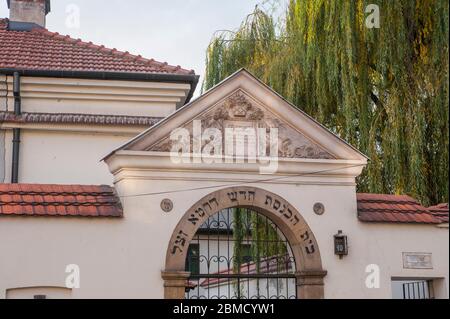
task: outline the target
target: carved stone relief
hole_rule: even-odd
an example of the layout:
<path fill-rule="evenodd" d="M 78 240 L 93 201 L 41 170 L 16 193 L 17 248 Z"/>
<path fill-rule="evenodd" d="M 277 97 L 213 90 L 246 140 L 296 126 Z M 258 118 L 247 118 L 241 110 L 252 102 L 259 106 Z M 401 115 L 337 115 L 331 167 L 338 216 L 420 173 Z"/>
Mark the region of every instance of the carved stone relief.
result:
<path fill-rule="evenodd" d="M 220 104 L 208 111 L 202 114 L 196 119 L 201 121 L 202 130 L 209 128 L 215 128 L 223 132 L 229 122 L 235 123 L 242 122 L 253 123 L 249 126 L 256 128 L 264 128 L 268 129 L 273 128 L 278 128 L 278 156 L 286 158 L 334 159 L 335 157 L 319 145 L 316 144 L 302 134 L 285 123 L 278 118 L 272 113 L 251 102 L 244 92 L 239 90 L 235 92 L 227 98 Z M 147 148 L 148 151 L 171 152 L 172 141 L 168 135 L 166 137 Z M 193 129 L 193 122 L 191 121 L 182 126 L 189 131 L 192 137 Z M 209 142 L 203 141 L 202 147 Z M 192 149 L 192 138 L 191 140 L 191 151 Z M 266 139 L 269 140 L 268 133 Z M 269 154 L 269 149 L 266 153 Z"/>

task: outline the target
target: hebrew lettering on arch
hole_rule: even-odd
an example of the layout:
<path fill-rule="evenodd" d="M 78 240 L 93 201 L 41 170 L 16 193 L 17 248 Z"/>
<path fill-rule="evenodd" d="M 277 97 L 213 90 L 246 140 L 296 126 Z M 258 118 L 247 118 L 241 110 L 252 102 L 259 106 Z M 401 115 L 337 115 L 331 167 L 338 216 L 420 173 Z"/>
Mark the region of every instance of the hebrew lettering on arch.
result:
<path fill-rule="evenodd" d="M 205 212 L 203 209 L 203 208 L 200 207 L 195 210 L 195 214 L 196 214 L 201 217 L 205 216 L 206 213 Z"/>
<path fill-rule="evenodd" d="M 265 205 L 270 205 L 271 207 L 272 203 L 272 197 L 271 197 L 267 195 L 266 196 Z"/>
<path fill-rule="evenodd" d="M 288 219 L 290 219 L 291 218 L 293 214 L 289 207 L 287 205 L 283 204 L 283 209 L 279 212 L 283 214 L 283 216 L 287 218 Z"/>
<path fill-rule="evenodd" d="M 174 255 L 177 251 L 177 249 L 180 253 L 184 251 L 180 248 L 181 247 L 175 245 L 175 246 L 172 247 L 171 254 Z"/>
<path fill-rule="evenodd" d="M 180 230 L 174 241 L 174 245 L 172 249 L 172 254 L 175 254 L 178 249 L 180 251 L 178 252 L 183 252 L 183 249 L 182 249 L 186 244 L 186 240 L 188 235 L 181 230 Z"/>
<path fill-rule="evenodd" d="M 237 192 L 231 192 L 227 193 L 227 194 L 231 201 L 237 201 Z"/>
<path fill-rule="evenodd" d="M 293 226 L 297 225 L 300 220 L 295 214 L 293 217 L 294 223 L 293 221 Z"/>
<path fill-rule="evenodd" d="M 308 242 L 308 244 L 309 245 L 305 246 L 305 250 L 307 254 L 313 254 L 315 251 L 315 247 L 312 238 L 310 238 L 310 236 L 309 231 L 305 231 L 304 233 L 300 235 L 301 239 L 305 242 Z"/>
<path fill-rule="evenodd" d="M 215 206 L 218 207 L 219 207 L 219 204 L 217 200 L 215 199 L 217 198 L 213 198 L 209 200 L 210 205 L 211 203 L 215 203 Z"/>
<path fill-rule="evenodd" d="M 210 204 L 208 203 L 210 202 L 206 202 L 202 204 L 203 208 L 205 208 L 207 210 L 211 211 L 212 209 Z"/>
<path fill-rule="evenodd" d="M 175 243 L 175 244 L 183 246 L 185 246 L 186 242 L 186 239 L 188 235 L 181 230 L 180 230 L 176 238 Z"/>
<path fill-rule="evenodd" d="M 196 224 L 199 220 L 200 219 L 193 214 L 192 213 L 188 219 L 188 221 L 192 223 L 193 225 L 197 225 Z"/>
<path fill-rule="evenodd" d="M 312 239 L 309 243 L 310 243 L 310 245 L 305 247 L 306 253 L 309 254 L 313 254 L 315 251 L 315 247 L 312 243 Z"/>
<path fill-rule="evenodd" d="M 303 241 L 306 241 L 310 238 L 309 233 L 308 231 L 304 231 L 306 232 L 300 235 L 300 236 Z"/>
<path fill-rule="evenodd" d="M 275 200 L 273 206 L 274 209 L 277 210 L 280 208 L 281 204 L 281 202 L 276 199 Z"/>

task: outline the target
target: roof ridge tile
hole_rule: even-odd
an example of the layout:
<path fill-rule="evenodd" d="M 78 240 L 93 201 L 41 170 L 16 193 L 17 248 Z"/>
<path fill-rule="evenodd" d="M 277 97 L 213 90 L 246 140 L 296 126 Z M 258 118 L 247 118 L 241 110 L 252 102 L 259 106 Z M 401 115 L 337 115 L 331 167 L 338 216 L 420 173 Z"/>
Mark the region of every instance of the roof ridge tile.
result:
<path fill-rule="evenodd" d="M 433 215 L 429 208 L 423 206 L 415 199 L 407 195 L 378 194 L 364 193 L 357 193 L 357 215 L 359 220 L 367 222 L 383 222 L 406 223 L 437 224 L 442 223 L 444 220 Z M 448 220 L 448 213 L 447 215 L 447 222 Z"/>

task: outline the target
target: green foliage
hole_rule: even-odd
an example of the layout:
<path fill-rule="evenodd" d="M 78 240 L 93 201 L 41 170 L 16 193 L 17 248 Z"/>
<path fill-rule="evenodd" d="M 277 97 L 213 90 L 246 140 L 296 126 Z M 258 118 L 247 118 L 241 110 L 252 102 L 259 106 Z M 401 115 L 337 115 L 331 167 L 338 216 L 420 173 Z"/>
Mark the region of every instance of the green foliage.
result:
<path fill-rule="evenodd" d="M 239 207 L 233 209 L 233 240 L 234 244 L 233 253 L 233 272 L 238 273 L 245 257 L 242 251 L 242 244 L 250 243 L 251 247 L 250 257 L 256 264 L 257 273 L 260 266 L 259 261 L 276 256 L 283 256 L 287 253 L 287 249 L 285 243 L 280 237 L 272 222 L 267 218 L 254 211 Z"/>
<path fill-rule="evenodd" d="M 449 134 L 448 119 L 448 1 L 444 0 L 333 0 L 291 0 L 281 24 L 277 25 L 272 16 L 257 8 L 245 20 L 236 32 L 223 32 L 215 36 L 208 47 L 206 73 L 203 88 L 207 90 L 240 68 L 245 67 L 289 100 L 369 156 L 371 161 L 359 180 L 358 191 L 389 193 L 406 193 L 421 200 L 424 205 L 448 201 L 448 158 Z M 364 10 L 368 4 L 377 4 L 380 9 L 380 28 L 369 29 L 364 25 L 367 15 Z"/>
<path fill-rule="evenodd" d="M 246 230 L 244 216 L 244 208 L 233 208 L 233 219 L 234 223 L 233 230 L 233 239 L 234 243 L 233 252 L 233 273 L 240 273 L 240 269 L 243 262 L 242 245 L 246 235 Z"/>
<path fill-rule="evenodd" d="M 282 240 L 277 230 L 272 222 L 267 218 L 254 211 L 244 208 L 237 207 L 232 209 L 233 215 L 233 259 L 232 261 L 233 273 L 237 274 L 241 272 L 241 266 L 244 262 L 244 253 L 242 250 L 243 243 L 250 243 L 251 247 L 251 260 L 255 263 L 256 273 L 260 273 L 261 263 L 265 263 L 271 258 L 278 258 L 277 266 L 279 267 L 278 271 L 282 271 L 286 265 L 286 260 L 288 252 L 286 246 L 287 242 Z M 240 287 L 237 281 L 233 281 L 233 286 L 235 295 L 243 295 L 242 287 Z M 258 280 L 256 283 L 256 289 L 259 295 L 260 286 Z M 244 267 L 244 274 L 246 270 Z"/>

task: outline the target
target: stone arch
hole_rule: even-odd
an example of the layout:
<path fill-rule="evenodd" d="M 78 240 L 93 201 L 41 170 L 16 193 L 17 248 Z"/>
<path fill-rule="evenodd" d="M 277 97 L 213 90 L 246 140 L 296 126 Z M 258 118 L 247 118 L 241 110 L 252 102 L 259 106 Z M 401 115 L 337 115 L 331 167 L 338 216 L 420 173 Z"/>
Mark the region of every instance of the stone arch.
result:
<path fill-rule="evenodd" d="M 164 298 L 177 299 L 184 299 L 185 283 L 190 274 L 184 271 L 188 245 L 200 226 L 211 216 L 224 209 L 236 207 L 250 208 L 267 217 L 283 232 L 290 244 L 295 260 L 297 283 L 297 297 L 302 298 L 324 298 L 323 277 L 327 274 L 322 268 L 321 258 L 318 244 L 312 231 L 298 211 L 283 198 L 275 194 L 260 188 L 242 186 L 244 187 L 232 187 L 219 190 L 207 195 L 197 202 L 184 214 L 174 230 L 167 249 L 165 269 L 161 272 L 164 283 Z"/>

